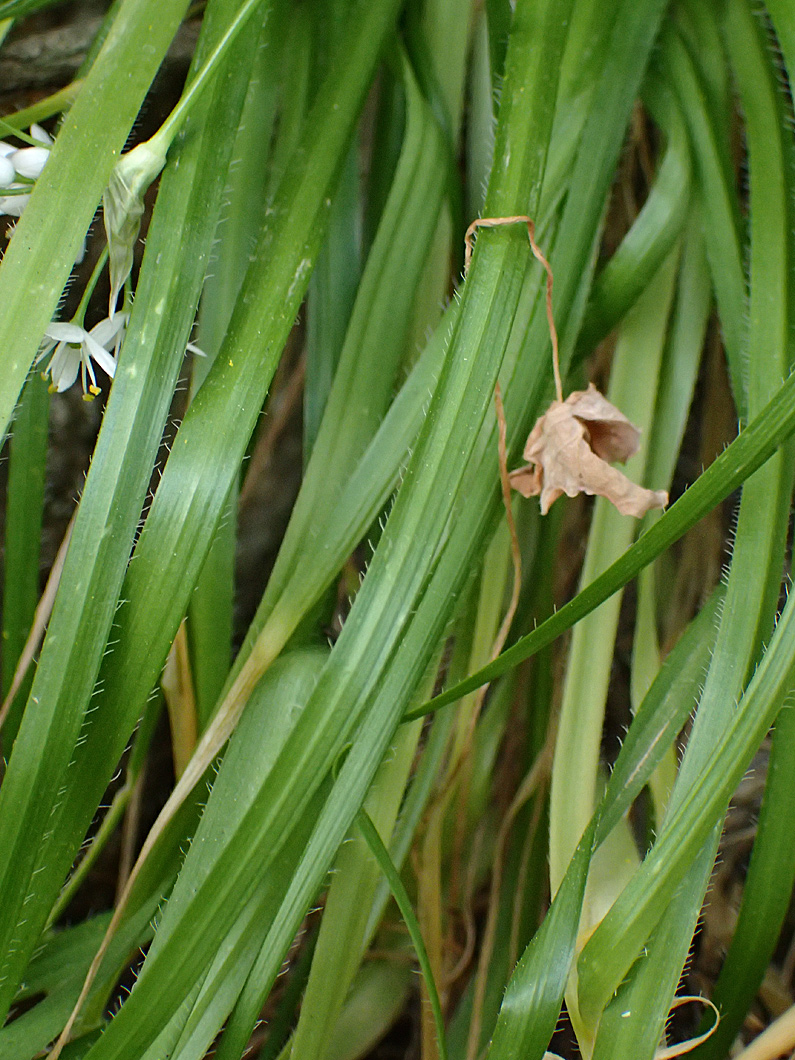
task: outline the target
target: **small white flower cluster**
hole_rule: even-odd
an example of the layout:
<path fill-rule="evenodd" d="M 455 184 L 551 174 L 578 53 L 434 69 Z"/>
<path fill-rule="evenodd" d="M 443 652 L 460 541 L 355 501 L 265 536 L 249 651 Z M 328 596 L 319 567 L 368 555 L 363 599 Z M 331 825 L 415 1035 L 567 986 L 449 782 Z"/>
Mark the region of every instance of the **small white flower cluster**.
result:
<path fill-rule="evenodd" d="M 0 195 L 0 213 L 15 217 L 20 217 L 29 200 L 32 184 L 41 173 L 49 157 L 49 153 L 53 140 L 41 126 L 35 124 L 30 127 L 30 136 L 37 142 L 37 146 L 29 146 L 20 149 L 4 141 L 0 141 L 0 189 L 16 193 Z"/>
<path fill-rule="evenodd" d="M 97 384 L 92 359 L 112 379 L 115 373 L 118 352 L 124 337 L 128 317 L 128 313 L 120 312 L 101 321 L 89 331 L 74 323 L 53 322 L 45 330 L 45 338 L 37 359 L 37 363 L 55 349 L 43 374 L 51 378 L 51 390 L 61 393 L 72 386 L 80 373 L 85 400 L 91 400 L 101 391 Z"/>
<path fill-rule="evenodd" d="M 145 191 L 164 166 L 169 139 L 162 140 L 156 136 L 121 157 L 113 171 L 103 199 L 104 217 L 108 241 L 111 285 L 108 315 L 89 331 L 83 325 L 84 304 L 71 322 L 53 322 L 47 327 L 35 364 L 50 356 L 42 375 L 51 379 L 50 390 L 59 393 L 69 389 L 80 377 L 84 399 L 91 400 L 100 393 L 95 374 L 96 365 L 110 378 L 114 377 L 120 348 L 123 342 L 129 313 L 115 311 L 119 296 L 132 268 L 134 244 L 138 236 Z M 46 164 L 53 141 L 41 126 L 33 125 L 29 132 L 36 145 L 18 149 L 0 140 L 0 213 L 19 217 L 28 203 L 33 184 Z M 187 343 L 187 349 L 199 356 L 205 356 L 193 343 Z"/>
<path fill-rule="evenodd" d="M 51 378 L 51 390 L 61 392 L 71 387 L 80 375 L 85 399 L 91 400 L 100 392 L 94 369 L 94 363 L 113 379 L 118 353 L 124 337 L 128 313 L 115 313 L 110 317 L 102 320 L 89 331 L 74 322 L 53 322 L 46 329 L 36 363 L 51 355 L 43 375 Z M 40 125 L 33 124 L 28 133 L 37 144 L 21 148 L 0 140 L 0 214 L 19 218 L 28 203 L 33 185 L 47 163 L 53 140 Z"/>

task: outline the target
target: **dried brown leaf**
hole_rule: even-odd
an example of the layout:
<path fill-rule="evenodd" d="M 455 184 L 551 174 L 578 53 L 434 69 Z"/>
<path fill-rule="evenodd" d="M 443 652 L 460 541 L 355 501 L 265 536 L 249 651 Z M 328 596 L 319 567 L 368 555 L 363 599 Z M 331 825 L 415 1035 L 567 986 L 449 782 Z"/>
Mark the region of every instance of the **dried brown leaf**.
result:
<path fill-rule="evenodd" d="M 528 463 L 510 474 L 511 485 L 526 497 L 540 494 L 541 513 L 546 514 L 554 501 L 563 494 L 573 497 L 581 492 L 604 496 L 623 514 L 639 518 L 652 508 L 664 507 L 668 502 L 667 492 L 648 490 L 633 483 L 609 463 L 628 459 L 638 450 L 640 431 L 590 383 L 588 390 L 574 392 L 564 401 L 553 401 L 546 413 L 538 419 L 529 437 L 523 454 Z"/>

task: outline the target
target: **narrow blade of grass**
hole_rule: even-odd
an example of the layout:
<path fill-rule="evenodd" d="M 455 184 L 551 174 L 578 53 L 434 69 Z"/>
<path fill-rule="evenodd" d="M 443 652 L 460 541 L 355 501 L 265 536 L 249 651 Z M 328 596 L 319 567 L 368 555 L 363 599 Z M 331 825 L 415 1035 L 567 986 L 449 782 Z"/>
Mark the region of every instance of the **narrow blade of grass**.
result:
<path fill-rule="evenodd" d="M 115 612 L 123 577 L 196 306 L 224 176 L 202 162 L 209 153 L 218 158 L 219 142 L 211 133 L 205 137 L 202 117 L 187 128 L 194 133 L 180 148 L 179 163 L 164 174 L 160 195 L 162 206 L 155 211 L 124 350 L 83 494 L 58 594 L 26 710 L 0 794 L 0 873 L 4 898 L 0 914 L 3 962 L 0 977 L 0 1009 L 6 1011 L 39 933 L 119 758 L 89 755 L 85 765 L 92 782 L 82 789 L 74 756 Z M 235 97 L 225 95 L 213 117 L 222 124 Z M 134 44 L 145 20 L 139 11 L 129 39 Z M 79 811 L 65 795 L 76 782 Z M 159 28 L 167 19 L 162 5 L 155 21 Z M 156 313 L 153 307 L 168 302 L 170 312 Z M 86 181 L 85 167 L 81 164 L 81 181 Z"/>

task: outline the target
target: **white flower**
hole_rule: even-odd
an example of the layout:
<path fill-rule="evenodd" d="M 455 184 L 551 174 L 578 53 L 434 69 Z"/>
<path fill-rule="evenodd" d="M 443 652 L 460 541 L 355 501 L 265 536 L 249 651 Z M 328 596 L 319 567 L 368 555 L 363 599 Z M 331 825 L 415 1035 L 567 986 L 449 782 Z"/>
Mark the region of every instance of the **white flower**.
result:
<path fill-rule="evenodd" d="M 100 392 L 94 371 L 93 361 L 112 379 L 115 374 L 117 353 L 122 342 L 128 317 L 127 313 L 118 313 L 102 320 L 89 331 L 74 323 L 51 323 L 45 331 L 45 339 L 37 359 L 37 363 L 55 348 L 43 375 L 49 374 L 52 381 L 51 389 L 58 392 L 66 391 L 81 374 L 84 397 L 89 401 Z"/>
<path fill-rule="evenodd" d="M 38 146 L 31 146 L 20 149 L 4 141 L 0 141 L 0 187 L 18 192 L 19 194 L 0 196 L 0 213 L 19 218 L 29 200 L 31 184 L 41 173 L 49 157 L 49 153 L 53 140 L 40 125 L 33 124 L 30 129 L 30 136 L 37 141 Z M 22 178 L 23 184 L 17 181 L 18 177 Z"/>

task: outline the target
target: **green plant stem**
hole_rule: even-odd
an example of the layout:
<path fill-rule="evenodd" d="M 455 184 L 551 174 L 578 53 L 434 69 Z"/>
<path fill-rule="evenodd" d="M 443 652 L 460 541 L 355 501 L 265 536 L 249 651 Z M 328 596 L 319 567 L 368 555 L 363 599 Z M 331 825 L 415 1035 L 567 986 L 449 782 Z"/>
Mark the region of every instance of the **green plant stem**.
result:
<path fill-rule="evenodd" d="M 109 253 L 107 244 L 101 252 L 93 269 L 72 320 L 75 324 L 82 327 L 86 310 L 93 295 L 96 285 L 108 259 Z"/>
<path fill-rule="evenodd" d="M 166 120 L 151 140 L 162 142 L 164 154 L 182 128 L 188 115 L 195 106 L 199 98 L 215 76 L 225 56 L 240 32 L 259 5 L 264 4 L 267 0 L 245 0 L 214 47 L 201 66 L 190 79 L 180 99 Z"/>
<path fill-rule="evenodd" d="M 21 130 L 29 127 L 35 123 L 41 122 L 56 114 L 60 114 L 66 111 L 72 106 L 80 91 L 83 83 L 82 79 L 76 79 L 70 84 L 33 104 L 12 114 L 4 116 L 4 124 L 15 130 Z"/>

